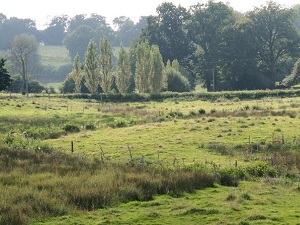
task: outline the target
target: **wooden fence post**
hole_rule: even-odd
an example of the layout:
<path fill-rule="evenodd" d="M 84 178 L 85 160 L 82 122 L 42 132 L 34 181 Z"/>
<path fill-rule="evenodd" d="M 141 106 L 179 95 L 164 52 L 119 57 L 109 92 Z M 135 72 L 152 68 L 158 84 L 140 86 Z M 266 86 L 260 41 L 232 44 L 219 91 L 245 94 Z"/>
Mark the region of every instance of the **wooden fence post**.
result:
<path fill-rule="evenodd" d="M 75 142 L 71 141 L 71 151 L 73 154 L 74 150 L 74 143 Z"/>

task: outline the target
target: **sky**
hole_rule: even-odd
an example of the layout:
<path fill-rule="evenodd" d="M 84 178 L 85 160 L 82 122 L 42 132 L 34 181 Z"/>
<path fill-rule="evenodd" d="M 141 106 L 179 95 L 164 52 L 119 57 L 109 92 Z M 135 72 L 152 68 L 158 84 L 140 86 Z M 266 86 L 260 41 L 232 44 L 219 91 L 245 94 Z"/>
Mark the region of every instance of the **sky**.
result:
<path fill-rule="evenodd" d="M 35 21 L 38 29 L 44 29 L 54 16 L 67 15 L 70 17 L 80 14 L 85 14 L 89 15 L 93 13 L 107 17 L 107 22 L 111 24 L 114 18 L 120 16 L 126 16 L 130 18 L 135 22 L 137 22 L 141 16 L 156 15 L 156 7 L 164 2 L 171 2 L 176 5 L 180 4 L 184 7 L 187 8 L 198 3 L 206 3 L 206 0 L 9 0 L 1 2 L 0 12 L 7 16 L 8 18 L 12 17 L 23 18 L 21 19 L 29 18 Z M 251 10 L 256 6 L 257 7 L 266 4 L 267 0 L 219 0 L 230 5 L 236 10 L 240 12 L 245 12 Z M 300 0 L 272 0 L 286 7 L 290 7 L 296 4 L 300 4 Z"/>

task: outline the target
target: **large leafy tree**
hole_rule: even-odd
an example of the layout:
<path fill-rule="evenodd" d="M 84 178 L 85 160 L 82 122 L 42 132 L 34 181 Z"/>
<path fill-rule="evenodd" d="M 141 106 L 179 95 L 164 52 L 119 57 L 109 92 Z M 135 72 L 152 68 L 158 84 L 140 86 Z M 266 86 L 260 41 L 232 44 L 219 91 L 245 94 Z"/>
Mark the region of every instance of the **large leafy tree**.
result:
<path fill-rule="evenodd" d="M 264 83 L 259 71 L 257 67 L 259 61 L 257 55 L 259 49 L 252 31 L 253 22 L 249 19 L 241 15 L 232 26 L 227 27 L 224 31 L 224 43 L 226 43 L 226 51 L 222 51 L 222 57 L 223 59 L 220 67 L 219 67 L 222 73 L 221 80 L 222 89 L 229 90 L 257 89 L 264 88 Z"/>
<path fill-rule="evenodd" d="M 117 38 L 123 45 L 128 47 L 133 39 L 134 39 L 134 34 L 136 29 L 135 26 L 134 22 L 129 18 L 124 16 L 119 16 L 121 17 L 116 17 L 113 21 L 114 26 L 117 28 Z"/>
<path fill-rule="evenodd" d="M 269 82 L 269 86 L 270 88 L 274 87 L 276 81 L 282 79 L 282 75 L 280 78 L 280 62 L 286 58 L 296 56 L 299 52 L 300 41 L 299 36 L 293 23 L 294 15 L 295 15 L 293 9 L 283 8 L 278 4 L 271 1 L 266 4 L 268 5 L 256 9 L 248 14 L 248 16 L 253 22 L 253 30 L 255 37 L 260 49 L 258 53 L 258 57 L 260 61 L 259 67 L 264 73 L 265 77 Z"/>
<path fill-rule="evenodd" d="M 74 58 L 78 51 L 78 53 L 82 61 L 83 60 L 86 47 L 91 39 L 97 43 L 100 41 L 100 37 L 106 36 L 111 43 L 115 43 L 115 34 L 112 28 L 108 24 L 105 17 L 97 14 L 91 14 L 89 17 L 85 15 L 77 15 L 70 19 L 68 27 L 68 33 L 63 42 L 69 51 L 72 58 Z"/>
<path fill-rule="evenodd" d="M 173 61 L 175 59 L 182 61 L 186 58 L 189 53 L 190 47 L 190 42 L 186 35 L 185 26 L 186 23 L 189 18 L 189 13 L 184 7 L 180 6 L 176 7 L 175 5 L 171 3 L 165 2 L 157 7 L 157 16 L 152 16 L 148 17 L 147 24 L 146 28 L 143 31 L 141 38 L 148 41 L 152 45 L 158 45 L 165 64 L 169 60 Z"/>
<path fill-rule="evenodd" d="M 6 60 L 2 58 L 0 60 L 0 91 L 5 90 L 10 86 L 12 81 L 9 73 L 6 67 L 5 68 L 5 64 Z"/>
<path fill-rule="evenodd" d="M 17 36 L 18 36 L 22 34 L 28 34 L 33 35 L 37 37 L 38 36 L 38 32 L 36 28 L 36 25 L 34 21 L 30 19 L 20 19 L 15 17 L 7 18 L 4 14 L 0 13 L 0 49 L 2 50 L 6 50 L 9 46 L 9 45 L 16 35 Z"/>
<path fill-rule="evenodd" d="M 97 93 L 98 91 L 100 79 L 100 75 L 98 63 L 98 51 L 96 43 L 92 40 L 91 39 L 88 45 L 87 50 L 85 54 L 84 75 L 85 81 L 85 85 L 92 94 Z"/>
<path fill-rule="evenodd" d="M 124 45 L 121 45 L 118 56 L 118 64 L 116 76 L 116 85 L 120 93 L 125 93 L 127 92 L 130 85 L 131 74 L 130 65 L 130 59 L 129 54 L 128 54 L 123 46 Z"/>
<path fill-rule="evenodd" d="M 34 65 L 36 64 L 37 58 L 38 43 L 36 41 L 35 37 L 32 35 L 25 34 L 21 34 L 21 35 L 15 37 L 11 44 L 10 43 L 9 52 L 8 51 L 9 55 L 10 62 L 15 69 L 19 71 L 22 77 L 23 84 L 22 87 L 22 92 L 23 94 L 28 93 L 28 87 L 29 75 L 32 73 Z"/>
<path fill-rule="evenodd" d="M 111 45 L 106 37 L 104 37 L 101 39 L 100 46 L 100 85 L 104 93 L 108 93 L 111 89 L 111 88 L 113 81 L 113 66 L 112 55 L 113 57 L 112 49 Z"/>
<path fill-rule="evenodd" d="M 64 38 L 63 42 L 67 49 L 68 49 L 70 57 L 74 58 L 78 52 L 79 55 L 81 60 L 84 60 L 84 56 L 86 51 L 86 49 L 91 39 L 95 41 L 95 32 L 91 27 L 84 25 L 81 26 L 77 27 L 74 31 L 70 33 Z"/>
<path fill-rule="evenodd" d="M 43 32 L 43 40 L 45 44 L 50 45 L 61 45 L 63 40 L 66 35 L 67 28 L 68 24 L 69 17 L 66 15 L 60 15 L 62 16 L 57 16 L 53 17 L 47 27 Z"/>
<path fill-rule="evenodd" d="M 224 61 L 222 54 L 227 51 L 227 45 L 224 39 L 224 30 L 235 23 L 235 18 L 233 9 L 227 5 L 220 2 L 216 3 L 210 0 L 207 4 L 198 4 L 192 7 L 190 11 L 192 16 L 188 26 L 188 34 L 190 38 L 197 47 L 197 50 L 194 59 L 194 69 L 198 72 L 205 87 L 209 90 L 218 90 L 218 86 L 220 83 L 220 68 L 222 61 Z"/>

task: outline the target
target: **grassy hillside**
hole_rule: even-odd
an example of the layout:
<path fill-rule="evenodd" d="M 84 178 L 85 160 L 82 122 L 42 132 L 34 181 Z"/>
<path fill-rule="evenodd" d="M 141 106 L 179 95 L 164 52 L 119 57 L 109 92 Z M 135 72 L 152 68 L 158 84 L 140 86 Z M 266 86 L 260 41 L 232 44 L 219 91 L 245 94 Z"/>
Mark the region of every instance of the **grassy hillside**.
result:
<path fill-rule="evenodd" d="M 44 66 L 51 66 L 57 68 L 64 65 L 72 63 L 68 51 L 65 47 L 66 46 L 39 46 L 38 54 L 40 55 L 41 59 L 41 64 Z"/>

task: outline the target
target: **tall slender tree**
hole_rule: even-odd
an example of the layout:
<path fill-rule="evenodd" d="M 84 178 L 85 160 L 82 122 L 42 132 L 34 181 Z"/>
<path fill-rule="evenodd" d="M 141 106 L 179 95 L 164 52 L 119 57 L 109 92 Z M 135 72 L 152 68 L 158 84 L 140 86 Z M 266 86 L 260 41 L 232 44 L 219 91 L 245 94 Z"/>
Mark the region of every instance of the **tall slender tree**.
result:
<path fill-rule="evenodd" d="M 98 91 L 100 79 L 100 75 L 99 71 L 98 60 L 97 48 L 96 43 L 92 40 L 91 39 L 88 45 L 87 50 L 85 54 L 84 75 L 85 79 L 85 84 L 88 89 L 91 93 L 97 93 Z"/>
<path fill-rule="evenodd" d="M 152 69 L 151 73 L 152 79 L 150 80 L 152 92 L 160 92 L 162 89 L 164 80 L 163 75 L 164 66 L 163 59 L 158 46 L 157 45 L 153 45 L 152 47 L 151 45 L 151 65 L 152 63 L 151 69 Z"/>
<path fill-rule="evenodd" d="M 151 66 L 152 68 L 151 57 L 151 50 L 150 46 L 148 42 L 142 42 L 137 46 L 136 57 L 136 62 L 135 79 L 135 83 L 137 90 L 141 93 L 146 93 L 151 91 L 151 84 L 150 82 L 152 78 L 152 71 Z"/>
<path fill-rule="evenodd" d="M 75 85 L 75 91 L 76 93 L 80 93 L 81 91 L 81 84 L 83 76 L 82 63 L 81 65 L 79 54 L 76 54 L 76 55 L 73 62 L 73 69 L 70 75 L 74 81 Z"/>
<path fill-rule="evenodd" d="M 106 37 L 104 37 L 101 39 L 100 46 L 100 85 L 104 93 L 108 93 L 111 89 L 111 88 L 113 81 L 113 65 L 112 58 L 113 52 L 112 54 L 112 49 L 111 45 Z"/>
<path fill-rule="evenodd" d="M 129 54 L 128 54 L 122 44 L 119 51 L 118 60 L 118 66 L 116 76 L 116 85 L 120 93 L 126 93 L 130 85 L 131 74 L 130 65 L 130 59 Z"/>

